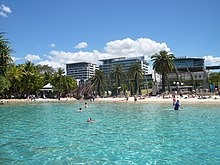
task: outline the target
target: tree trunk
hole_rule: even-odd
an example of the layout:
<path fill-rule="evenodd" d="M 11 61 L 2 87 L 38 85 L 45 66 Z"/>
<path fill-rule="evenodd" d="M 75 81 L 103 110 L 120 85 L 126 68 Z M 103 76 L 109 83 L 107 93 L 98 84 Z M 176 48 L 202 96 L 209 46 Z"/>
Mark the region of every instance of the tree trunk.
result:
<path fill-rule="evenodd" d="M 117 91 L 118 91 L 117 95 L 120 95 L 121 94 L 120 90 L 121 92 L 121 88 L 120 79 L 118 77 L 118 87 Z M 119 87 L 120 87 L 120 88 L 119 89 Z"/>
<path fill-rule="evenodd" d="M 162 92 L 165 92 L 165 75 L 166 77 L 165 73 L 162 73 Z"/>
<path fill-rule="evenodd" d="M 137 74 L 135 74 L 135 82 L 134 93 L 136 96 L 138 89 L 138 83 Z"/>
<path fill-rule="evenodd" d="M 98 82 L 98 95 L 101 96 L 100 93 L 100 82 Z"/>

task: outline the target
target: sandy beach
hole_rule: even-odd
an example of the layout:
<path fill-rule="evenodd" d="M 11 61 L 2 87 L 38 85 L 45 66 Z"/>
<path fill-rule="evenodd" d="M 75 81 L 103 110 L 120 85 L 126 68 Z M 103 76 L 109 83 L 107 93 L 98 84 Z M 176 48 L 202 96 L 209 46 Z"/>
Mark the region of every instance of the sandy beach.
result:
<path fill-rule="evenodd" d="M 122 103 L 126 103 L 126 102 L 130 103 L 149 103 L 162 104 L 160 103 L 168 104 L 172 104 L 173 98 L 171 97 L 167 97 L 163 98 L 162 96 L 160 97 L 147 97 L 137 98 L 137 100 L 136 102 L 134 101 L 134 97 L 129 97 L 128 101 L 126 101 L 126 98 L 115 98 L 111 97 L 105 98 L 97 98 L 96 97 L 95 102 L 103 102 Z M 196 98 L 180 97 L 177 96 L 177 99 L 183 104 L 220 104 L 220 97 L 218 96 L 206 97 L 202 98 L 194 97 Z M 61 100 L 53 99 L 48 99 L 38 98 L 34 101 L 33 99 L 32 101 L 27 99 L 1 99 L 2 102 L 7 104 L 8 103 L 31 102 L 71 102 L 78 101 L 74 98 L 61 98 Z M 89 102 L 89 100 L 85 100 L 88 102 Z"/>
<path fill-rule="evenodd" d="M 185 104 L 220 104 L 220 97 L 218 96 L 214 96 L 216 97 L 207 98 L 191 98 L 177 97 L 176 99 L 180 101 L 180 103 Z M 158 97 L 147 97 L 145 98 L 140 99 L 138 98 L 136 102 L 137 103 L 153 103 L 158 104 L 165 103 L 163 104 L 169 103 L 167 104 L 172 104 L 173 100 L 173 98 L 172 97 L 168 98 Z M 126 98 L 96 98 L 96 101 L 107 102 L 118 102 L 118 103 L 122 102 L 126 102 Z M 135 103 L 134 98 L 135 97 L 129 97 L 128 101 L 127 102 L 132 103 L 132 102 Z"/>

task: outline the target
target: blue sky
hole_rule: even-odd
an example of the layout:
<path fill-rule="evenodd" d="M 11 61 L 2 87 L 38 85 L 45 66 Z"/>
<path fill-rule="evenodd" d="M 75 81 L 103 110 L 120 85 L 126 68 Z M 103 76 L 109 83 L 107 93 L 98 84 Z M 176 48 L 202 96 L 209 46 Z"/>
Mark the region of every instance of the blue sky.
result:
<path fill-rule="evenodd" d="M 187 56 L 188 57 L 204 57 L 207 65 L 220 65 L 220 23 L 219 19 L 220 15 L 220 0 L 133 0 L 36 0 L 26 0 L 18 1 L 0 0 L 0 30 L 7 33 L 6 37 L 10 40 L 11 45 L 14 50 L 13 56 L 16 63 L 23 63 L 27 60 L 30 60 L 36 64 L 47 64 L 56 67 L 64 67 L 66 63 L 85 61 L 98 63 L 98 60 L 111 57 L 124 56 L 130 57 L 144 55 L 149 59 L 151 55 L 161 50 L 170 50 L 177 57 Z"/>

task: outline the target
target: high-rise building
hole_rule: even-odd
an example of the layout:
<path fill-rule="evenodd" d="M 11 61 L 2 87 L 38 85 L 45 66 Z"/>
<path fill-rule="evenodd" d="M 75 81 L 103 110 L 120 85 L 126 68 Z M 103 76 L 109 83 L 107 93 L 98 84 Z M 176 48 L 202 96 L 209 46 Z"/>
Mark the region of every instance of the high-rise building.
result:
<path fill-rule="evenodd" d="M 142 57 L 125 58 L 127 57 L 114 58 L 108 59 L 99 60 L 103 62 L 103 64 L 99 66 L 100 70 L 102 70 L 106 76 L 110 76 L 111 70 L 113 66 L 117 64 L 121 64 L 123 68 L 123 70 L 126 74 L 127 73 L 131 65 L 135 63 L 139 63 L 141 67 L 143 70 L 145 77 L 148 73 L 148 64 L 145 59 L 144 56 L 140 56 Z"/>
<path fill-rule="evenodd" d="M 74 63 L 66 64 L 66 68 L 67 76 L 68 76 L 72 77 L 78 81 L 86 81 L 88 80 L 95 74 L 96 64 L 85 62 L 80 62 L 78 63 Z"/>

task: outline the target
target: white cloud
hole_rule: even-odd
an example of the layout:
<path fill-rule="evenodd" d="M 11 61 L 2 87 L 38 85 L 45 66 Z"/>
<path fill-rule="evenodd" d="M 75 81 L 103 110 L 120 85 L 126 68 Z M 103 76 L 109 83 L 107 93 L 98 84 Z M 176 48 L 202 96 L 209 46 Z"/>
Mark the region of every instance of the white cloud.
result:
<path fill-rule="evenodd" d="M 205 64 L 206 66 L 210 66 L 215 65 L 213 66 L 217 65 L 220 65 L 220 57 L 206 56 L 202 57 L 205 59 Z"/>
<path fill-rule="evenodd" d="M 19 60 L 21 60 L 21 58 L 13 57 L 11 57 L 14 63 L 15 62 Z"/>
<path fill-rule="evenodd" d="M 27 54 L 25 58 L 27 61 L 32 61 L 33 62 L 34 61 L 38 61 L 42 59 L 37 55 L 35 55 Z"/>
<path fill-rule="evenodd" d="M 53 48 L 57 46 L 53 43 L 52 44 L 51 43 L 49 47 Z"/>
<path fill-rule="evenodd" d="M 109 58 L 122 57 L 120 56 L 126 57 L 130 57 L 145 56 L 148 61 L 149 62 L 151 55 L 156 53 L 162 50 L 167 50 L 167 51 L 171 50 L 167 47 L 166 43 L 159 43 L 147 38 L 140 38 L 136 40 L 133 40 L 129 38 L 126 39 L 107 42 L 104 51 L 93 50 L 88 52 L 86 51 L 71 52 L 59 51 L 52 50 L 50 53 L 43 55 L 46 60 L 42 60 L 37 64 L 46 64 L 53 67 L 54 68 L 60 67 L 65 68 L 66 63 L 83 62 L 91 62 L 97 64 L 102 64 L 99 60 Z"/>
<path fill-rule="evenodd" d="M 85 48 L 89 45 L 85 42 L 81 42 L 77 44 L 74 48 L 79 49 Z"/>
<path fill-rule="evenodd" d="M 55 68 L 55 69 L 59 67 L 64 68 L 65 68 L 65 65 L 64 65 L 58 61 L 53 61 L 55 60 L 49 61 L 51 60 L 44 60 L 46 61 L 42 61 L 37 64 L 52 66 L 51 67 Z"/>
<path fill-rule="evenodd" d="M 4 17 L 8 17 L 7 14 L 12 13 L 11 9 L 8 7 L 2 4 L 0 7 L 0 15 Z"/>
<path fill-rule="evenodd" d="M 76 52 L 71 52 L 57 51 L 53 50 L 47 55 L 43 55 L 48 58 L 48 60 L 42 61 L 41 61 L 37 64 L 46 64 L 53 67 L 54 68 L 60 67 L 65 68 L 65 66 L 67 63 L 84 62 L 91 62 L 97 64 L 98 64 L 102 63 L 97 60 L 108 58 L 112 57 L 112 56 L 106 53 L 101 52 L 97 50 L 95 50 L 91 52 L 86 52 L 82 51 Z"/>
<path fill-rule="evenodd" d="M 145 55 L 147 59 L 149 59 L 151 55 L 152 55 L 162 50 L 170 51 L 171 50 L 167 47 L 166 43 L 159 43 L 152 40 L 148 38 L 140 38 L 136 40 L 133 40 L 129 38 L 125 38 L 127 39 L 112 41 L 107 43 L 105 48 L 104 48 L 107 53 L 117 56 L 124 56 L 128 57 L 141 56 Z"/>

